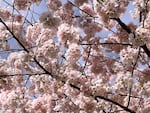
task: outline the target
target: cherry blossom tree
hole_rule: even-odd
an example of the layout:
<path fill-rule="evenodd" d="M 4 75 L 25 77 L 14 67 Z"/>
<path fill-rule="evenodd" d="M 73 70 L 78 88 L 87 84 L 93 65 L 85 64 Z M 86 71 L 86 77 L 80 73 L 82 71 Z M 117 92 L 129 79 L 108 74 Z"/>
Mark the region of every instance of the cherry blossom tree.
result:
<path fill-rule="evenodd" d="M 0 112 L 3 113 L 150 113 L 150 65 L 149 61 L 150 55 L 150 0 L 14 0 L 11 2 L 8 0 L 1 0 L 0 5 L 0 72 Z M 47 9 L 41 13 L 35 10 L 42 6 Z M 134 6 L 133 10 L 129 11 L 129 5 Z M 123 21 L 122 18 L 129 19 L 129 23 Z M 126 13 L 131 15 L 128 17 L 124 17 Z M 131 20 L 137 21 L 137 23 L 130 21 Z"/>

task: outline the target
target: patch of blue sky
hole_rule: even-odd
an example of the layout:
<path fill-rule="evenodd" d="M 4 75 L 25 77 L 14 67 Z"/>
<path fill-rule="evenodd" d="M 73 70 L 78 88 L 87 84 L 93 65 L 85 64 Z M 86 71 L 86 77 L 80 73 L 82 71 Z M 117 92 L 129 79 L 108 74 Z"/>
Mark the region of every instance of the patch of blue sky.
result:
<path fill-rule="evenodd" d="M 135 9 L 134 4 L 133 6 L 132 2 L 130 2 L 128 7 L 125 13 L 125 15 L 120 19 L 124 22 L 127 23 L 127 24 L 131 22 L 135 24 L 136 25 L 140 24 L 139 23 L 139 21 L 140 20 L 136 19 L 131 18 L 131 14 L 130 16 L 131 11 L 134 11 Z"/>
<path fill-rule="evenodd" d="M 27 18 L 30 20 L 34 19 L 35 23 L 39 18 L 39 17 L 41 14 L 42 13 L 46 11 L 48 11 L 48 9 L 46 5 L 46 1 L 45 0 L 41 0 L 43 1 L 39 4 L 40 5 L 34 4 L 29 8 L 31 9 L 29 13 Z"/>

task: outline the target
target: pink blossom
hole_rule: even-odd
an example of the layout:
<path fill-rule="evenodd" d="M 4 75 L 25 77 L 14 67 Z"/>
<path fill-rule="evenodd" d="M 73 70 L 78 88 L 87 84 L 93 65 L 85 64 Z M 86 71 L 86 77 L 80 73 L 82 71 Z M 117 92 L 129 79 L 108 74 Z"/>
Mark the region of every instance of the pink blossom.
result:
<path fill-rule="evenodd" d="M 82 13 L 86 13 L 85 12 L 91 16 L 93 16 L 97 13 L 95 13 L 90 5 L 86 3 L 85 3 L 81 6 L 80 7 L 84 12 Z"/>
<path fill-rule="evenodd" d="M 73 5 L 67 4 L 66 3 L 64 7 L 60 7 L 59 10 L 56 11 L 56 15 L 60 17 L 63 21 L 63 22 L 70 23 L 71 23 L 73 15 L 72 6 Z"/>
<path fill-rule="evenodd" d="M 84 4 L 82 3 L 87 3 L 87 0 L 75 0 L 75 4 L 80 5 Z"/>
<path fill-rule="evenodd" d="M 103 28 L 102 29 L 102 25 L 96 22 L 91 20 L 91 18 L 87 19 L 86 16 L 84 16 L 80 18 L 81 24 L 80 26 L 82 27 L 84 31 L 87 35 L 88 36 L 95 36 L 93 35 L 97 32 L 101 32 Z M 86 20 L 85 21 L 85 19 L 86 19 Z"/>
<path fill-rule="evenodd" d="M 134 65 L 134 64 L 136 61 L 137 60 L 133 58 L 136 58 L 138 54 L 138 50 L 136 49 L 135 49 L 128 47 L 127 49 L 123 49 L 120 53 L 120 59 L 123 64 L 127 66 L 131 66 Z"/>
<path fill-rule="evenodd" d="M 51 11 L 46 12 L 42 13 L 39 19 L 41 23 L 42 23 L 44 28 L 57 28 L 58 24 L 59 26 L 60 19 L 54 15 Z"/>
<path fill-rule="evenodd" d="M 38 37 L 40 34 L 42 28 L 41 24 L 37 23 L 32 26 L 28 26 L 26 34 L 26 40 L 29 41 L 31 42 L 29 43 L 33 43 L 36 39 L 37 41 Z"/>
<path fill-rule="evenodd" d="M 0 17 L 5 20 L 9 19 L 11 15 L 10 10 L 9 10 L 5 8 L 6 9 L 0 8 Z"/>
<path fill-rule="evenodd" d="M 112 112 L 125 113 L 130 111 L 133 113 L 148 113 L 150 110 L 150 101 L 149 97 L 150 93 L 150 79 L 149 75 L 150 71 L 149 67 L 150 39 L 149 41 L 150 31 L 150 11 L 150 2 L 143 0 L 69 0 L 13 0 L 13 2 L 2 0 L 0 3 L 0 83 L 0 112 L 11 113 L 85 113 L 97 113 Z M 139 21 L 134 22 L 130 19 L 127 21 L 121 21 L 125 18 L 128 18 L 129 9 L 133 9 L 135 11 L 133 16 Z M 41 13 L 41 6 L 44 12 Z"/>
<path fill-rule="evenodd" d="M 79 45 L 75 44 L 71 44 L 68 49 L 66 55 L 67 60 L 72 64 L 73 62 L 73 64 L 79 59 L 81 55 Z"/>
<path fill-rule="evenodd" d="M 131 35 L 130 33 L 129 38 L 129 39 L 135 47 L 138 47 L 143 45 L 146 44 L 149 39 L 150 31 L 149 29 L 141 28 L 143 27 L 138 27 L 135 31 L 135 38 L 132 33 Z"/>
<path fill-rule="evenodd" d="M 59 41 L 64 43 L 65 42 L 68 40 L 70 42 L 77 42 L 78 41 L 80 37 L 80 33 L 79 29 L 75 27 L 72 25 L 70 25 L 66 23 L 62 24 L 58 27 L 58 32 L 57 32 L 59 39 Z"/>
<path fill-rule="evenodd" d="M 37 54 L 38 57 L 46 56 L 47 57 L 54 58 L 58 57 L 59 53 L 58 55 L 59 50 L 59 46 L 55 45 L 54 46 L 53 40 L 47 40 L 49 41 L 45 41 L 43 46 L 39 47 L 36 54 Z"/>
<path fill-rule="evenodd" d="M 62 4 L 60 0 L 48 0 L 46 4 L 47 4 L 48 8 L 49 8 L 55 11 L 59 9 L 59 8 Z"/>
<path fill-rule="evenodd" d="M 13 3 L 14 1 L 14 6 L 19 10 L 25 10 L 30 7 L 28 6 L 30 5 L 29 2 L 29 0 L 14 0 Z"/>

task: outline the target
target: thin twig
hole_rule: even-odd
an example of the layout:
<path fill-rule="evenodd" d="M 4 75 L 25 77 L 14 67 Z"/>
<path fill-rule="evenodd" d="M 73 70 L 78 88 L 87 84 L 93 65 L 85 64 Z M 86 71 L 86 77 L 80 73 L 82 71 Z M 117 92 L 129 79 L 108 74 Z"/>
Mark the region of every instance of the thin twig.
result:
<path fill-rule="evenodd" d="M 84 44 L 85 43 L 79 45 L 96 45 L 94 46 L 101 45 L 119 45 L 130 46 L 134 46 L 128 43 L 115 43 L 103 42 L 105 43 L 93 44 L 88 44 L 90 43 Z"/>
<path fill-rule="evenodd" d="M 27 75 L 31 76 L 38 75 L 47 74 L 45 73 L 26 73 L 24 74 L 2 74 L 0 75 L 0 79 L 14 76 L 22 76 Z"/>
<path fill-rule="evenodd" d="M 135 62 L 132 69 L 132 73 L 131 77 L 133 78 L 135 68 L 137 64 L 139 58 L 140 52 L 140 47 L 138 53 L 138 54 Z M 132 90 L 133 85 L 131 83 L 131 86 L 129 90 L 129 94 L 128 97 L 129 95 L 127 106 L 128 108 L 131 100 L 131 96 Z"/>

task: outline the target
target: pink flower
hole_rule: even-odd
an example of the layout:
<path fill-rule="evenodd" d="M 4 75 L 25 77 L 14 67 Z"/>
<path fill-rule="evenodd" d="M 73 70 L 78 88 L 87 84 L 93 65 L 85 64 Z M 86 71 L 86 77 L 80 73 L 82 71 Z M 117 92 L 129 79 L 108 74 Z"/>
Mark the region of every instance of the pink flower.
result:
<path fill-rule="evenodd" d="M 83 11 L 85 11 L 85 12 L 82 12 L 86 14 L 87 13 L 87 14 L 89 14 L 90 16 L 95 16 L 96 14 L 92 8 L 91 5 L 88 4 L 86 3 L 83 4 L 82 6 L 80 6 L 80 9 L 82 9 Z M 86 12 L 86 13 L 85 12 Z"/>
<path fill-rule="evenodd" d="M 77 62 L 77 59 L 78 61 L 81 55 L 79 45 L 72 43 L 74 44 L 70 44 L 68 49 L 66 55 L 67 60 L 72 64 L 75 64 L 73 63 Z"/>
<path fill-rule="evenodd" d="M 83 3 L 87 3 L 89 1 L 87 0 L 75 0 L 75 4 L 79 5 L 79 6 L 83 4 Z"/>
<path fill-rule="evenodd" d="M 133 46 L 138 47 L 143 45 L 147 43 L 148 40 L 149 42 L 150 30 L 145 28 L 144 28 L 140 26 L 141 27 L 138 27 L 135 31 L 135 38 L 134 35 L 132 33 L 129 35 L 129 39 L 133 45 Z"/>
<path fill-rule="evenodd" d="M 130 66 L 134 65 L 134 64 L 136 60 L 136 58 L 138 54 L 138 49 L 136 49 L 128 47 L 127 49 L 123 49 L 120 53 L 120 59 L 122 63 L 126 66 Z"/>
<path fill-rule="evenodd" d="M 60 19 L 54 15 L 51 11 L 46 12 L 42 13 L 39 19 L 41 23 L 42 23 L 44 28 L 48 28 L 52 29 L 55 28 L 55 30 L 58 26 L 60 21 Z"/>
<path fill-rule="evenodd" d="M 8 20 L 10 18 L 11 14 L 11 13 L 6 7 L 5 9 L 1 8 L 0 9 L 0 18 L 5 19 L 3 20 Z"/>
<path fill-rule="evenodd" d="M 72 43 L 75 42 L 77 42 L 78 41 L 80 36 L 80 32 L 78 28 L 77 28 L 72 25 L 70 25 L 66 23 L 62 24 L 58 27 L 58 32 L 57 32 L 59 40 L 59 41 L 63 43 L 67 41 L 67 40 Z"/>
<path fill-rule="evenodd" d="M 60 0 L 48 0 L 46 4 L 48 7 L 49 9 L 50 7 L 50 9 L 55 11 L 59 9 L 59 8 L 62 4 Z"/>
<path fill-rule="evenodd" d="M 15 9 L 16 8 L 19 10 L 27 10 L 25 9 L 29 8 L 29 4 L 30 6 L 29 1 L 30 0 L 16 0 L 12 1 L 14 2 Z"/>
<path fill-rule="evenodd" d="M 59 50 L 59 46 L 55 45 L 53 42 L 53 40 L 47 40 L 49 41 L 45 41 L 42 46 L 37 49 L 37 53 L 36 53 L 38 57 L 40 57 L 44 56 L 48 58 L 48 57 L 51 58 L 57 58 L 59 54 L 58 55 Z"/>
<path fill-rule="evenodd" d="M 60 17 L 61 18 L 63 22 L 67 23 L 71 23 L 72 21 L 73 13 L 74 13 L 72 9 L 74 9 L 71 7 L 73 6 L 68 3 L 67 2 L 64 6 L 63 8 L 63 6 L 59 8 L 60 9 L 56 11 L 56 15 Z"/>
<path fill-rule="evenodd" d="M 32 26 L 28 26 L 26 34 L 26 41 L 30 42 L 31 43 L 35 43 L 35 42 L 38 38 L 39 34 L 40 35 L 42 27 L 40 23 L 36 23 Z"/>

